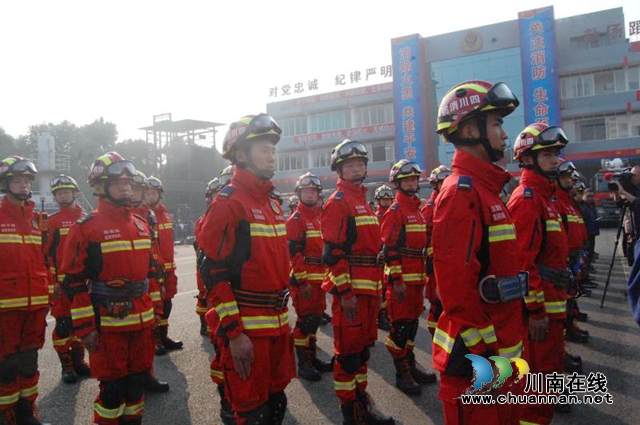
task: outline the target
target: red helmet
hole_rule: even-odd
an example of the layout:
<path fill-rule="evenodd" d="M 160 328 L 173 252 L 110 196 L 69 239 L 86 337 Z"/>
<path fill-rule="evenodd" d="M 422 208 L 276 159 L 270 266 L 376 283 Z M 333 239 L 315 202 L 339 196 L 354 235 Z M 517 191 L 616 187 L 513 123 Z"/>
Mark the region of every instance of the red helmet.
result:
<path fill-rule="evenodd" d="M 132 162 L 126 160 L 116 152 L 108 152 L 95 160 L 91 167 L 89 175 L 88 182 L 92 187 L 97 183 L 101 181 L 105 181 L 110 178 L 128 178 L 132 179 L 138 173 Z"/>
<path fill-rule="evenodd" d="M 488 82 L 480 80 L 474 80 L 461 83 L 452 88 L 443 98 L 439 106 L 437 122 L 437 133 L 443 135 L 448 141 L 450 135 L 458 130 L 460 123 L 483 112 L 498 110 L 504 117 L 512 113 L 519 104 L 518 100 L 505 83 L 497 83 L 493 85 Z"/>
<path fill-rule="evenodd" d="M 207 183 L 205 191 L 205 195 L 206 197 L 210 197 L 214 195 L 215 193 L 219 192 L 222 187 L 220 183 L 220 179 L 218 178 L 214 178 Z"/>
<path fill-rule="evenodd" d="M 402 159 L 392 166 L 389 177 L 389 182 L 395 182 L 402 179 L 415 176 L 420 177 L 422 173 L 421 168 L 418 163 L 410 161 L 407 159 Z"/>
<path fill-rule="evenodd" d="M 80 190 L 77 182 L 72 177 L 62 174 L 57 176 L 52 179 L 50 184 L 51 192 L 54 193 L 58 190 L 63 189 L 69 189 L 74 190 L 79 192 Z"/>
<path fill-rule="evenodd" d="M 147 177 L 142 171 L 138 170 L 137 169 L 137 174 L 133 177 L 132 181 L 132 185 L 140 186 L 140 187 L 144 188 L 148 187 L 148 181 Z"/>
<path fill-rule="evenodd" d="M 313 188 L 320 192 L 321 192 L 323 188 L 320 179 L 315 175 L 310 172 L 308 172 L 300 176 L 295 185 L 295 191 L 298 192 L 305 188 Z"/>
<path fill-rule="evenodd" d="M 4 192 L 8 189 L 6 183 L 8 178 L 14 176 L 25 175 L 33 179 L 38 172 L 32 161 L 24 159 L 23 157 L 17 156 L 10 156 L 0 161 L 0 191 Z"/>
<path fill-rule="evenodd" d="M 356 158 L 363 158 L 367 164 L 368 162 L 368 153 L 366 147 L 362 142 L 346 139 L 337 145 L 331 152 L 331 170 L 336 171 L 339 164 L 349 159 Z"/>
<path fill-rule="evenodd" d="M 514 159 L 521 160 L 522 156 L 538 150 L 555 147 L 561 149 L 565 147 L 569 142 L 564 132 L 560 127 L 554 126 L 550 127 L 546 124 L 542 123 L 535 123 L 526 127 L 518 136 L 514 144 Z"/>
<path fill-rule="evenodd" d="M 377 188 L 374 193 L 374 199 L 378 200 L 383 199 L 394 199 L 394 193 L 393 189 L 385 184 L 383 184 L 383 185 Z"/>
<path fill-rule="evenodd" d="M 156 177 L 152 176 L 147 179 L 149 188 L 154 188 L 158 190 L 159 192 L 163 192 L 164 190 L 163 184 L 161 180 Z"/>
<path fill-rule="evenodd" d="M 235 161 L 234 154 L 235 150 L 239 147 L 255 138 L 262 137 L 267 137 L 274 145 L 279 142 L 282 131 L 274 119 L 268 114 L 261 113 L 257 115 L 246 115 L 230 125 L 223 142 L 223 148 L 222 157 L 233 162 Z"/>
<path fill-rule="evenodd" d="M 452 174 L 452 172 L 449 168 L 444 165 L 440 165 L 431 171 L 430 175 L 428 180 L 431 185 L 436 185 L 439 181 L 443 181 L 444 179 Z"/>

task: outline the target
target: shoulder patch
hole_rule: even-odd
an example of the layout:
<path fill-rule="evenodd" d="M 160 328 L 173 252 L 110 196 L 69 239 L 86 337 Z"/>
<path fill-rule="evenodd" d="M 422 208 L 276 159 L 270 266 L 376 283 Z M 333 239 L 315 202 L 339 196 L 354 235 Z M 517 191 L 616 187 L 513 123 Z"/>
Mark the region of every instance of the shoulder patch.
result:
<path fill-rule="evenodd" d="M 235 188 L 231 186 L 227 185 L 229 186 L 226 186 L 221 190 L 218 193 L 216 197 L 223 199 L 229 198 L 233 193 L 235 190 Z"/>
<path fill-rule="evenodd" d="M 534 195 L 533 188 L 527 187 L 523 189 L 523 198 L 526 199 L 533 199 Z"/>
<path fill-rule="evenodd" d="M 334 199 L 340 201 L 342 200 L 344 194 L 345 193 L 341 191 L 337 191 L 335 194 Z"/>
<path fill-rule="evenodd" d="M 457 187 L 457 189 L 462 190 L 467 190 L 467 191 L 472 189 L 472 178 L 469 176 L 460 176 L 458 180 Z"/>
<path fill-rule="evenodd" d="M 91 213 L 88 213 L 76 221 L 76 224 L 82 224 L 86 222 L 94 217 Z"/>
<path fill-rule="evenodd" d="M 393 211 L 397 210 L 398 209 L 400 205 L 397 203 L 395 203 L 389 208 Z"/>

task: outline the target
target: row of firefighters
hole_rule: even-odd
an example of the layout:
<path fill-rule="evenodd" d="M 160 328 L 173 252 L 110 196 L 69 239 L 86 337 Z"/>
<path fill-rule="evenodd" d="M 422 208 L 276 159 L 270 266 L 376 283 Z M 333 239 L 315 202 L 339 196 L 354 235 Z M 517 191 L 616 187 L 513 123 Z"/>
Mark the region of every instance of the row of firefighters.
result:
<path fill-rule="evenodd" d="M 308 172 L 296 181 L 297 206 L 287 220 L 271 180 L 281 129 L 269 114 L 248 115 L 230 125 L 223 144 L 223 156 L 232 164 L 206 186 L 209 208 L 196 224 L 198 303 L 202 334 L 208 332 L 215 349 L 210 372 L 220 394 L 220 413 L 223 424 L 282 424 L 287 407 L 286 387 L 296 375 L 295 354 L 298 358 L 297 376 L 310 381 L 321 380 L 321 373 L 331 372 L 344 424 L 395 424 L 394 419 L 379 415 L 367 390 L 367 365 L 380 327 L 389 327 L 386 345 L 396 368 L 396 387 L 410 395 L 420 394 L 422 385 L 437 383 L 435 374 L 420 370 L 414 352 L 419 322 L 428 298 L 427 325 L 432 338 L 432 365 L 440 374 L 439 392 L 446 424 L 550 424 L 556 405 L 463 405 L 458 398 L 472 387 L 474 376 L 469 354 L 526 359 L 533 373 L 563 372 L 564 368 L 581 368 L 580 359 L 565 353 L 565 329 L 587 338 L 572 321 L 586 318 L 574 302 L 589 264 L 584 260 L 587 231 L 573 197 L 576 167 L 558 156 L 568 141 L 562 129 L 537 122 L 521 130 L 513 149 L 523 169 L 520 183 L 506 205 L 499 196 L 511 175 L 496 164 L 503 158 L 507 139 L 502 120 L 520 104 L 506 84 L 477 81 L 462 82 L 447 93 L 438 111 L 438 132 L 456 147 L 451 170 L 441 165 L 430 173 L 431 197 L 423 206 L 417 196 L 422 169 L 413 161 L 403 158 L 390 169 L 389 184 L 376 190 L 378 209 L 374 212 L 366 201 L 367 149 L 361 142 L 345 139 L 331 152 L 331 169 L 338 175 L 337 188 L 323 203 L 321 179 Z M 163 186 L 156 177 L 146 178 L 134 165 L 113 151 L 100 156 L 92 165 L 88 179 L 99 207 L 86 215 L 75 201 L 79 185 L 69 176 L 54 177 L 51 189 L 61 209 L 46 220 L 29 198 L 36 169 L 33 163 L 15 155 L 0 162 L 0 188 L 4 193 L 0 214 L 0 425 L 41 424 L 34 402 L 38 393 L 38 351 L 44 344 L 45 319 L 50 303 L 56 323 L 52 342 L 62 361 L 65 383 L 89 372 L 83 353 L 88 349 L 92 376 L 99 380 L 99 393 L 94 404 L 94 424 L 141 424 L 144 407 L 144 388 L 166 391 L 169 387 L 153 375 L 153 355 L 183 346 L 166 335 L 172 299 L 177 290 L 171 217 L 160 202 Z M 327 317 L 333 325 L 334 355 L 329 363 L 318 358 L 316 332 Z M 522 384 L 488 389 L 491 394 L 523 391 Z M 288 306 L 291 297 L 297 318 L 291 333 Z M 331 294 L 331 316 L 324 315 L 326 294 Z"/>

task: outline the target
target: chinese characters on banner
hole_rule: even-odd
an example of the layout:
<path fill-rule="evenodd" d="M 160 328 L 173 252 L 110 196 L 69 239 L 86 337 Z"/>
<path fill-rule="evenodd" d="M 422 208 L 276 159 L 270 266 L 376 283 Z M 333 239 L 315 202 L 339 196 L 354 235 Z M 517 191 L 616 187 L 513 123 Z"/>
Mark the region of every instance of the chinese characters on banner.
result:
<path fill-rule="evenodd" d="M 396 160 L 405 158 L 419 163 L 422 168 L 426 170 L 426 148 L 424 126 L 424 101 L 421 95 L 421 63 L 420 36 L 416 34 L 406 37 L 392 40 L 392 58 L 394 78 L 394 115 L 396 123 Z"/>
<path fill-rule="evenodd" d="M 336 74 L 334 80 L 334 86 L 343 86 L 367 82 L 373 82 L 381 78 L 388 79 L 392 77 L 392 65 L 386 65 L 378 67 L 368 68 L 363 72 L 359 70 L 352 71 L 348 74 Z M 285 84 L 278 86 L 269 87 L 269 98 L 285 97 L 310 92 L 319 91 L 319 81 L 317 77 L 312 80 L 308 80 L 306 84 L 302 82 L 298 82 L 294 84 Z"/>
<path fill-rule="evenodd" d="M 629 22 L 629 37 L 635 41 L 640 41 L 640 20 L 636 20 L 638 21 L 633 21 Z"/>
<path fill-rule="evenodd" d="M 519 24 L 523 86 L 524 113 L 525 123 L 541 122 L 550 125 L 561 125 L 559 87 L 557 67 L 556 47 L 553 6 L 519 13 Z"/>

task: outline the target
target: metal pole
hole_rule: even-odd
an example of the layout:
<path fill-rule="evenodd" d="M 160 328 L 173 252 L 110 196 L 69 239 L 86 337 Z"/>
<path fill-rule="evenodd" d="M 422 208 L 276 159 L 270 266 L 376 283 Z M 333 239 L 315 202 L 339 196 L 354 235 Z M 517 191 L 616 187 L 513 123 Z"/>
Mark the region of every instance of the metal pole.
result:
<path fill-rule="evenodd" d="M 619 241 L 623 227 L 624 217 L 628 205 L 624 204 L 621 210 L 621 214 L 615 242 L 614 246 L 614 250 L 612 256 L 606 281 L 601 301 L 600 308 L 603 308 L 605 299 L 610 281 L 612 271 L 614 264 L 616 254 Z"/>

